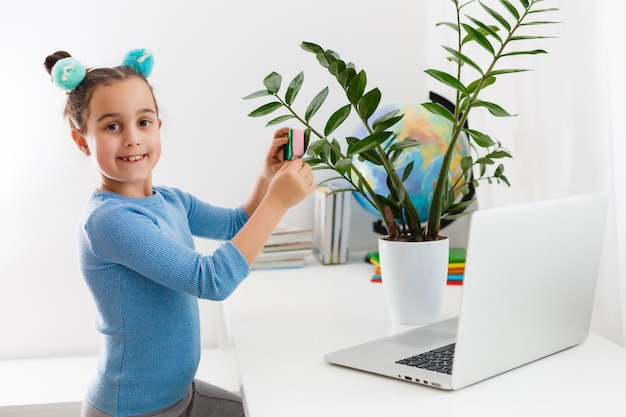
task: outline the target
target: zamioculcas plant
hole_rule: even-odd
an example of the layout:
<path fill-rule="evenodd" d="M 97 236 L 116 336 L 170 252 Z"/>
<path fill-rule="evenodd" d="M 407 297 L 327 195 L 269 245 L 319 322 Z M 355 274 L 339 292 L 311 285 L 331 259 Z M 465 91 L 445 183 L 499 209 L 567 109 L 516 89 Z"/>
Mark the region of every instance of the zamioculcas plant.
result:
<path fill-rule="evenodd" d="M 289 84 L 281 96 L 282 76 L 274 71 L 264 79 L 264 88 L 244 98 L 271 97 L 271 101 L 252 111 L 248 116 L 255 117 L 264 116 L 281 109 L 287 112 L 267 122 L 267 127 L 295 119 L 304 125 L 316 139 L 309 146 L 305 161 L 316 169 L 331 169 L 347 181 L 348 186 L 338 192 L 350 191 L 357 192 L 376 209 L 386 226 L 389 240 L 435 240 L 440 238 L 441 221 L 463 215 L 464 209 L 473 202 L 472 198 L 459 202 L 456 196 L 485 181 L 510 185 L 499 159 L 512 157 L 497 141 L 487 134 L 467 127 L 468 116 L 474 108 L 482 107 L 498 118 L 512 116 L 499 105 L 479 98 L 481 92 L 493 85 L 499 77 L 529 70 L 507 67 L 507 61 L 512 56 L 546 54 L 544 49 L 525 49 L 526 41 L 548 38 L 534 33 L 521 33 L 526 29 L 557 23 L 542 17 L 558 8 L 541 7 L 545 0 L 497 0 L 498 7 L 489 4 L 488 0 L 463 2 L 452 0 L 456 10 L 456 21 L 437 24 L 455 32 L 456 46 L 444 46 L 455 69 L 450 72 L 430 68 L 424 72 L 453 91 L 455 96 L 453 111 L 434 101 L 421 104 L 431 113 L 445 118 L 452 123 L 451 139 L 445 153 L 433 191 L 427 219 L 420 219 L 404 183 L 413 169 L 413 161 L 400 166 L 396 163 L 403 152 L 420 144 L 414 139 L 397 137 L 393 129 L 404 117 L 398 110 L 388 112 L 372 120 L 383 96 L 378 88 L 368 89 L 366 72 L 341 59 L 337 53 L 310 42 L 303 42 L 300 47 L 315 55 L 318 61 L 336 79 L 348 102 L 332 113 L 322 130 L 315 129 L 311 120 L 324 103 L 329 93 L 328 86 L 321 90 L 308 105 L 303 115 L 296 111 L 294 103 L 304 80 L 304 73 L 300 72 Z M 380 166 L 385 170 L 389 193 L 385 195 L 377 194 L 354 163 L 355 158 Z M 354 113 L 366 129 L 367 134 L 362 138 L 346 137 L 343 144 L 329 136 Z M 450 179 L 449 172 L 456 144 L 462 136 L 466 137 L 473 152 L 461 159 L 462 175 L 455 179 Z M 472 4 L 486 17 L 481 20 L 464 13 Z M 472 56 L 465 50 L 471 46 Z"/>

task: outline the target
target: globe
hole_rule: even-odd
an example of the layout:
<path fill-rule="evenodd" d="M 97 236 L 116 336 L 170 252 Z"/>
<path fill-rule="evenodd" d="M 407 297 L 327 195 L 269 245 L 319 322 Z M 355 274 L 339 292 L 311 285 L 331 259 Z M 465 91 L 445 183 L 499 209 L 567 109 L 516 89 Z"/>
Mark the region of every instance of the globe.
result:
<path fill-rule="evenodd" d="M 431 113 L 420 105 L 408 104 L 388 106 L 373 116 L 373 120 L 380 114 L 384 114 L 397 108 L 404 115 L 403 119 L 392 128 L 399 140 L 417 140 L 421 145 L 404 151 L 394 164 L 396 168 L 402 170 L 409 162 L 414 161 L 414 167 L 410 175 L 405 181 L 405 185 L 422 223 L 427 221 L 429 208 L 438 174 L 446 151 L 450 143 L 453 124 L 448 119 Z M 389 190 L 386 184 L 386 174 L 383 167 L 355 158 L 353 163 L 376 193 L 384 196 L 388 195 Z M 461 159 L 470 154 L 470 147 L 466 136 L 462 135 L 456 143 L 453 158 L 450 165 L 449 176 L 453 183 L 463 175 L 461 167 Z M 380 218 L 378 211 L 358 193 L 354 192 L 354 196 L 360 205 L 367 211 Z M 355 130 L 355 137 L 364 137 L 366 133 L 364 127 Z M 463 197 L 459 191 L 456 197 L 458 202 Z"/>

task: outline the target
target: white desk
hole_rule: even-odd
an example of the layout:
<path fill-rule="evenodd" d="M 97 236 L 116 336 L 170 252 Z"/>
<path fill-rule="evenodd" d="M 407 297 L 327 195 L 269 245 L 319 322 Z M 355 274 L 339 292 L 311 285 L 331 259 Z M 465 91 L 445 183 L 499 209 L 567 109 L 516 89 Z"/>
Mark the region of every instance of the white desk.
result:
<path fill-rule="evenodd" d="M 626 416 L 626 349 L 592 333 L 585 343 L 552 356 L 458 391 L 449 392 L 357 371 L 325 363 L 322 358 L 325 353 L 372 339 L 404 331 L 411 327 L 390 323 L 384 302 L 381 284 L 369 282 L 373 267 L 363 262 L 334 266 L 321 266 L 313 258 L 305 268 L 290 270 L 254 271 L 224 304 L 227 325 L 238 359 L 242 389 L 248 417 L 337 416 L 409 416 L 428 415 L 440 417 L 449 416 Z M 462 287 L 449 286 L 447 292 L 442 319 L 457 314 Z"/>

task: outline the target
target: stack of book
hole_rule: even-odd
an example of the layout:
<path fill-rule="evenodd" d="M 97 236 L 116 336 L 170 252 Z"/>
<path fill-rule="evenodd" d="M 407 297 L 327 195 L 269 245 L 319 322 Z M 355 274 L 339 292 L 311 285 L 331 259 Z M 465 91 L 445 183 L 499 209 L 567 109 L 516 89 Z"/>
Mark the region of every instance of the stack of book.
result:
<path fill-rule="evenodd" d="M 462 285 L 463 281 L 464 271 L 465 268 L 466 250 L 465 248 L 450 248 L 449 262 L 448 267 L 448 276 L 447 281 L 448 285 Z"/>
<path fill-rule="evenodd" d="M 347 188 L 346 182 L 342 180 L 335 180 L 318 185 L 314 193 L 314 227 L 313 231 L 314 249 L 314 255 L 323 265 L 342 264 L 347 262 L 350 224 L 350 204 L 351 192 L 339 191 Z"/>
<path fill-rule="evenodd" d="M 313 234 L 312 229 L 308 228 L 290 227 L 281 227 L 276 229 L 267 241 L 263 249 L 250 269 L 256 270 L 265 269 L 298 268 L 304 266 L 306 257 L 310 256 L 313 252 Z"/>
<path fill-rule="evenodd" d="M 462 285 L 465 266 L 466 248 L 450 248 L 449 256 L 447 285 Z M 375 266 L 375 270 L 371 278 L 371 282 L 381 282 L 382 280 L 380 269 L 380 265 L 378 252 L 368 252 L 365 258 L 365 261 L 371 263 Z"/>

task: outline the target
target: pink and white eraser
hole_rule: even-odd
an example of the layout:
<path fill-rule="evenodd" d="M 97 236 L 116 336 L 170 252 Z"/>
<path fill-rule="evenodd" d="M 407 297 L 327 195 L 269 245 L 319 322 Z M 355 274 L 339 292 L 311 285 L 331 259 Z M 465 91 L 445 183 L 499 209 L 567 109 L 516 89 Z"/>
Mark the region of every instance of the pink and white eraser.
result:
<path fill-rule="evenodd" d="M 304 130 L 296 129 L 292 129 L 292 135 L 293 157 L 300 157 L 304 155 L 306 151 L 304 141 Z"/>

